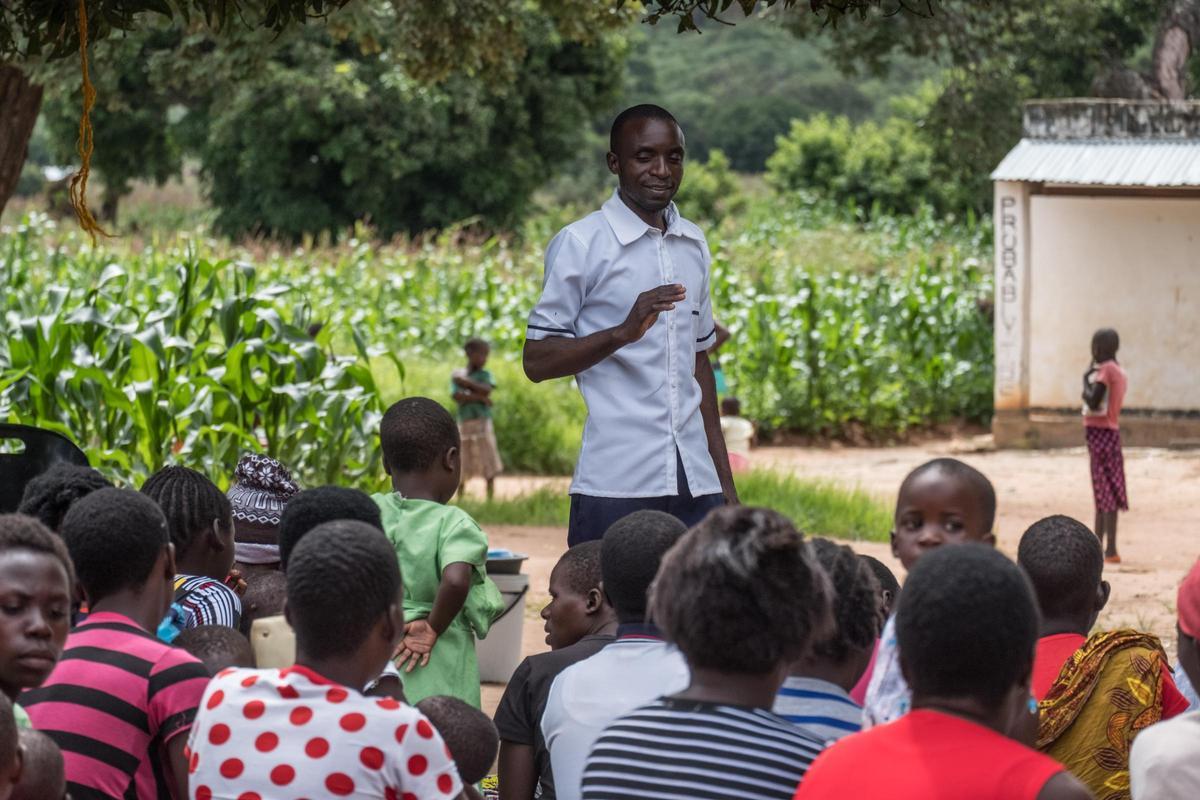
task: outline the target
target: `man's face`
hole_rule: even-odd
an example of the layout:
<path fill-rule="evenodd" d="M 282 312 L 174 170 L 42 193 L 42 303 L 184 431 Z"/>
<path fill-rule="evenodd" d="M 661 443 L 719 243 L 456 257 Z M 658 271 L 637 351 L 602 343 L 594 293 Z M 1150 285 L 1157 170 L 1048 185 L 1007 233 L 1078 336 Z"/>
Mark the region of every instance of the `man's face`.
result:
<path fill-rule="evenodd" d="M 675 123 L 659 119 L 634 119 L 622 126 L 617 144 L 617 151 L 608 153 L 607 160 L 610 171 L 618 177 L 621 191 L 627 201 L 651 213 L 660 212 L 668 206 L 679 189 L 683 178 L 685 153 L 683 133 Z"/>

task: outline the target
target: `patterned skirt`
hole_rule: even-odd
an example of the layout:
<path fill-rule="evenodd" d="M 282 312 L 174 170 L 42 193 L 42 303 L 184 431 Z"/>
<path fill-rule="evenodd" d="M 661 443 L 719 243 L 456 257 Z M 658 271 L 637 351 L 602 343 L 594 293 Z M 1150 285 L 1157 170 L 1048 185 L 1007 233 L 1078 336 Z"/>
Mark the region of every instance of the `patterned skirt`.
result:
<path fill-rule="evenodd" d="M 503 465 L 496 440 L 492 420 L 488 418 L 475 419 L 460 421 L 459 426 L 462 443 L 461 453 L 462 459 L 462 478 L 481 477 L 491 480 L 503 471 Z"/>
<path fill-rule="evenodd" d="M 1129 509 L 1126 491 L 1126 483 L 1119 430 L 1096 427 L 1085 427 L 1089 455 L 1095 505 L 1098 512 L 1106 513 Z"/>

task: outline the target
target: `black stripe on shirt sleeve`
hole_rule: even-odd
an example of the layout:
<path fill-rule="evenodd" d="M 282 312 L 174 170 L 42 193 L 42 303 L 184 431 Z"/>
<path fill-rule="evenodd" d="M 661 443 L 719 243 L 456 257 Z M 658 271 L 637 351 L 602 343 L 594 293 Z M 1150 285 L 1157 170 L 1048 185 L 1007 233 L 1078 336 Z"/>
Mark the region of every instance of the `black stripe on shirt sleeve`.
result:
<path fill-rule="evenodd" d="M 210 677 L 207 670 L 201 662 L 185 662 L 166 669 L 153 675 L 149 678 L 148 693 L 148 698 L 152 699 L 157 693 L 179 683 L 198 678 L 208 681 Z"/>
<path fill-rule="evenodd" d="M 706 341 L 714 336 L 716 332 L 715 326 L 711 332 L 707 335 L 696 340 L 698 344 Z"/>
<path fill-rule="evenodd" d="M 529 324 L 526 327 L 531 330 L 535 330 L 544 332 L 561 334 L 569 336 L 575 336 L 574 332 L 566 329 L 548 327 Z"/>

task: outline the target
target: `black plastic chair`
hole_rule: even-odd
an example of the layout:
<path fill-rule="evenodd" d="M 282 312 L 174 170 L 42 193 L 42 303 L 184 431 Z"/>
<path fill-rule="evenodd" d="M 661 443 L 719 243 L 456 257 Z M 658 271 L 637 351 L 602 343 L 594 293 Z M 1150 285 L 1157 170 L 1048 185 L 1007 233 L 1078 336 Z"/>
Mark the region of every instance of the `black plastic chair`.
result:
<path fill-rule="evenodd" d="M 55 432 L 31 426 L 0 423 L 0 513 L 11 513 L 17 510 L 27 484 L 56 463 L 65 461 L 83 466 L 90 465 L 86 456 L 69 438 Z M 18 453 L 4 452 L 11 449 L 15 440 L 23 444 L 23 451 Z"/>

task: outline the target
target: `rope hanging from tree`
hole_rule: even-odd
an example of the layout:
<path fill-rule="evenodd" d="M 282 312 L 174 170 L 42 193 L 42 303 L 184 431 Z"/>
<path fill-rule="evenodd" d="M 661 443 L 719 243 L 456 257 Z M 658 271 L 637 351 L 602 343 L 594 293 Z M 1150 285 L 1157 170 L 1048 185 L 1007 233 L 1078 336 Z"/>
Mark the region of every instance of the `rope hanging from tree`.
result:
<path fill-rule="evenodd" d="M 87 44 L 88 25 L 87 21 L 86 0 L 78 0 L 78 24 L 82 82 L 82 112 L 77 143 L 77 151 L 81 159 L 80 170 L 71 177 L 69 186 L 71 203 L 82 229 L 90 235 L 94 246 L 97 234 L 110 236 L 97 222 L 88 207 L 86 197 L 87 184 L 90 171 L 90 161 L 93 150 L 93 132 L 90 117 L 90 113 L 96 101 L 96 91 L 90 79 L 88 67 Z"/>

